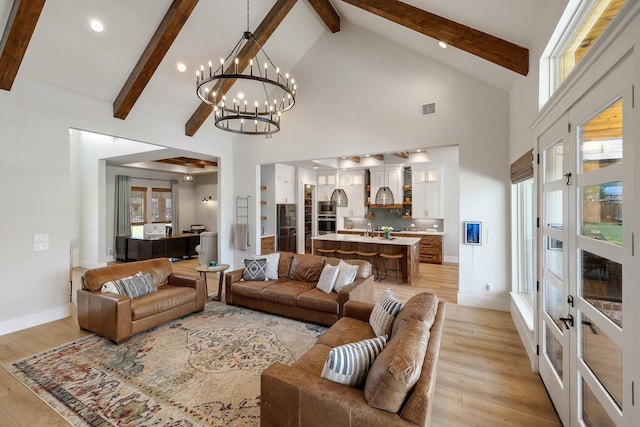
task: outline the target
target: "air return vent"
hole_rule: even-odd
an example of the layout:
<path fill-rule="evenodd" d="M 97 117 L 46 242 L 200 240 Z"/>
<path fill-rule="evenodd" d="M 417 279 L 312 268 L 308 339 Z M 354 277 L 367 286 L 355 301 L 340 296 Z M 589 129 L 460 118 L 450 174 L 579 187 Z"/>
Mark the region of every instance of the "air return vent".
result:
<path fill-rule="evenodd" d="M 420 105 L 420 115 L 425 115 L 434 114 L 436 111 L 436 104 L 434 101 L 433 103 L 429 103 Z"/>

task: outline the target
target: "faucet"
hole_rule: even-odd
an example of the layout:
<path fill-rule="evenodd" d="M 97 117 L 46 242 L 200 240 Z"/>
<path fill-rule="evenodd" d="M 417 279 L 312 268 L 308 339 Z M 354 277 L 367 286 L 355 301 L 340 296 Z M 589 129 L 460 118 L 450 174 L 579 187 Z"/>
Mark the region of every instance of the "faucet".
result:
<path fill-rule="evenodd" d="M 369 221 L 367 224 L 367 228 L 365 233 L 365 237 L 369 237 L 370 234 L 372 234 L 371 225 L 371 224 Z"/>

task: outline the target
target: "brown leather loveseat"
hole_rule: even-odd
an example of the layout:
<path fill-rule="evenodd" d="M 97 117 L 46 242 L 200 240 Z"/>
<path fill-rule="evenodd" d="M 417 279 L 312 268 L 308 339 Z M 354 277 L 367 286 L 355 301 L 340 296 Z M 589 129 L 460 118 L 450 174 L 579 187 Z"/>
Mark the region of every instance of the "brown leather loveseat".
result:
<path fill-rule="evenodd" d="M 366 260 L 346 260 L 347 263 L 359 266 L 354 282 L 339 290 L 327 293 L 315 288 L 325 263 L 335 266 L 341 259 L 308 254 L 296 254 L 288 252 L 279 252 L 278 279 L 254 281 L 242 279 L 244 269 L 227 272 L 225 276 L 225 300 L 227 304 L 241 306 L 304 321 L 328 326 L 332 325 L 342 316 L 343 306 L 348 300 L 373 301 L 373 284 L 372 265 Z"/>
<path fill-rule="evenodd" d="M 291 366 L 275 362 L 261 374 L 261 427 L 294 427 L 327 426 L 364 427 L 427 426 L 430 421 L 434 397 L 440 344 L 445 313 L 445 302 L 439 302 L 435 294 L 421 293 L 410 299 L 396 316 L 391 331 L 390 339 L 370 368 L 363 389 L 337 383 L 322 377 L 323 367 L 332 348 L 346 344 L 374 338 L 375 334 L 369 324 L 369 317 L 374 305 L 350 300 L 344 307 L 344 316 L 318 339 L 317 343 Z"/>
<path fill-rule="evenodd" d="M 143 261 L 112 265 L 86 271 L 82 278 L 82 288 L 77 291 L 77 314 L 79 327 L 106 337 L 118 344 L 127 341 L 133 335 L 163 323 L 204 309 L 206 290 L 204 279 L 176 276 L 173 272 L 171 262 L 166 258 L 157 258 Z M 157 290 L 136 298 L 109 292 L 101 292 L 101 287 L 105 282 L 112 281 L 139 273 L 149 273 Z"/>

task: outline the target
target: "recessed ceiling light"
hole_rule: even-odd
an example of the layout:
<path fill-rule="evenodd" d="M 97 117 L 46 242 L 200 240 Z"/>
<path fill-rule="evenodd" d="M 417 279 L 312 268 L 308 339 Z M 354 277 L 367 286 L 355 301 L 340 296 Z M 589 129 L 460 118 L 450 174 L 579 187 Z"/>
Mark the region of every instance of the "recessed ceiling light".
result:
<path fill-rule="evenodd" d="M 185 64 L 183 63 L 178 63 L 177 66 L 178 71 L 183 72 L 185 72 L 187 68 Z"/>
<path fill-rule="evenodd" d="M 244 99 L 244 93 L 240 92 L 238 94 L 238 99 Z"/>
<path fill-rule="evenodd" d="M 447 44 L 445 42 L 441 41 L 438 43 L 440 47 L 444 49 L 445 48 L 447 48 Z"/>
<path fill-rule="evenodd" d="M 95 19 L 94 19 L 90 21 L 90 25 L 93 31 L 97 32 L 101 32 L 104 30 L 104 26 L 103 25 L 99 20 Z"/>

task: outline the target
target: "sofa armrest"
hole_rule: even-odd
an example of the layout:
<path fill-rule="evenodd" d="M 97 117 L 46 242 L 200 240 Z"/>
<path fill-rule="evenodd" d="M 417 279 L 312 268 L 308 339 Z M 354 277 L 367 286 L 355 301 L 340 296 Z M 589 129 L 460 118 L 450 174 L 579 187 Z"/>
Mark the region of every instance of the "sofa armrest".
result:
<path fill-rule="evenodd" d="M 172 273 L 168 278 L 168 285 L 182 287 L 189 287 L 195 289 L 197 294 L 197 310 L 200 311 L 204 310 L 204 307 L 207 296 L 207 291 L 205 279 L 200 277 L 196 278 L 181 276 Z"/>
<path fill-rule="evenodd" d="M 299 426 L 362 426 L 370 427 L 413 426 L 417 425 L 403 420 L 399 415 L 374 408 L 367 404 L 362 390 L 333 382 L 310 373 L 302 369 L 275 363 L 261 373 L 261 390 L 260 423 L 262 427 Z"/>
<path fill-rule="evenodd" d="M 231 286 L 232 284 L 241 280 L 245 268 L 235 270 L 231 271 L 225 273 L 224 279 L 225 287 L 225 302 L 228 304 L 233 304 L 233 295 L 231 291 Z"/>
<path fill-rule="evenodd" d="M 337 292 L 338 296 L 339 310 L 339 317 L 343 317 L 344 304 L 351 300 L 354 300 L 366 302 L 373 302 L 373 298 L 374 276 L 372 275 L 364 279 L 357 279 L 351 284 L 342 288 Z"/>
<path fill-rule="evenodd" d="M 359 301 L 351 300 L 344 304 L 344 317 L 348 317 L 363 321 L 364 322 L 368 322 L 372 311 L 375 304 Z"/>
<path fill-rule="evenodd" d="M 79 326 L 83 329 L 97 333 L 110 339 L 116 343 L 120 343 L 128 340 L 132 335 L 132 317 L 131 300 L 129 297 L 112 293 L 103 293 L 100 291 L 90 291 L 81 289 L 77 291 L 77 315 Z"/>

